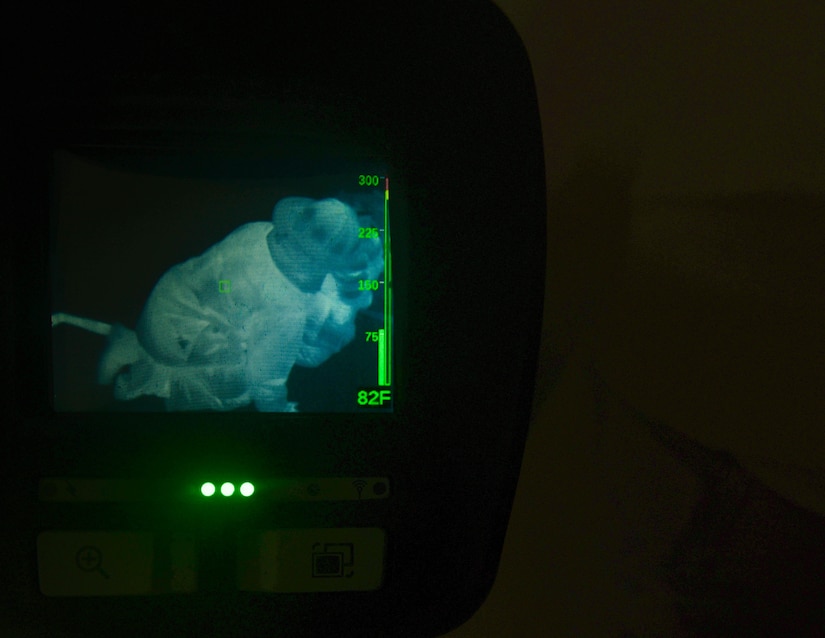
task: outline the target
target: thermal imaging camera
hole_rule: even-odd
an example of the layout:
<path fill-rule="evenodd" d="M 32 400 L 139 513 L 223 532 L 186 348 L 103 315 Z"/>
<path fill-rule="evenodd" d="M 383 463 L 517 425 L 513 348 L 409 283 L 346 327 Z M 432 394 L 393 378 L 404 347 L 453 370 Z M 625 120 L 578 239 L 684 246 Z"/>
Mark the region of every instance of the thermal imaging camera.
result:
<path fill-rule="evenodd" d="M 258 8 L 225 3 L 192 7 L 83 4 L 40 15 L 36 44 L 50 53 L 42 64 L 30 58 L 7 131 L 6 210 L 14 212 L 15 228 L 5 234 L 7 407 L 3 443 L 4 571 L 0 618 L 16 636 L 437 636 L 464 622 L 480 606 L 495 578 L 528 428 L 539 343 L 545 274 L 545 184 L 539 118 L 531 69 L 520 39 L 501 12 L 485 0 L 446 3 L 306 3 Z"/>

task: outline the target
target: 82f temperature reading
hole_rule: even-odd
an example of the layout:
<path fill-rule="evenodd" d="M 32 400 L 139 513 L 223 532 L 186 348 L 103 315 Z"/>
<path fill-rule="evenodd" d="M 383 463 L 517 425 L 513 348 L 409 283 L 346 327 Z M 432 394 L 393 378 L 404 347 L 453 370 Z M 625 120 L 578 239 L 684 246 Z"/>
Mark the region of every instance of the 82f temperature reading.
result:
<path fill-rule="evenodd" d="M 391 390 L 360 390 L 357 395 L 357 401 L 359 406 L 366 407 L 381 407 L 392 400 Z"/>

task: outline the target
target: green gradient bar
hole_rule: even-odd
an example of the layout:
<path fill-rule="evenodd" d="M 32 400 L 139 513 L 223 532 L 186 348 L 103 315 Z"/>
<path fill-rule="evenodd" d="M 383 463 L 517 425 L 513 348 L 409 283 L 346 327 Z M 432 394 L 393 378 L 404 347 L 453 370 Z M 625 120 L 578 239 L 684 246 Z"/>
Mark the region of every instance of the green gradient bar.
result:
<path fill-rule="evenodd" d="M 389 385 L 386 378 L 386 354 L 385 329 L 379 329 L 378 334 L 378 386 L 384 386 Z"/>
<path fill-rule="evenodd" d="M 383 352 L 383 356 L 379 354 L 381 361 L 379 365 L 379 385 L 390 386 L 392 382 L 392 273 L 389 214 L 389 177 L 385 177 L 384 222 L 384 254 L 385 264 L 384 287 L 384 330 L 380 332 L 379 352 Z"/>

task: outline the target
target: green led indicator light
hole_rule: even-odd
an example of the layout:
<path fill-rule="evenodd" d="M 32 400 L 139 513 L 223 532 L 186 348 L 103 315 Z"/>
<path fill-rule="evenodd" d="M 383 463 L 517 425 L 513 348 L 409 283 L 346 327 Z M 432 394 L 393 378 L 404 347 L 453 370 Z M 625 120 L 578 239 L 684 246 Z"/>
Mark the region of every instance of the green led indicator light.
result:
<path fill-rule="evenodd" d="M 230 280 L 219 280 L 218 284 L 219 292 L 223 294 L 227 294 L 231 292 L 231 284 Z"/>
<path fill-rule="evenodd" d="M 200 490 L 203 496 L 210 497 L 216 494 L 217 490 L 216 485 L 211 482 L 204 482 L 201 487 Z M 232 482 L 224 482 L 220 487 L 220 491 L 223 496 L 229 497 L 235 494 L 236 488 Z M 254 485 L 250 482 L 244 482 L 239 489 L 240 494 L 246 497 L 250 497 L 255 491 Z"/>

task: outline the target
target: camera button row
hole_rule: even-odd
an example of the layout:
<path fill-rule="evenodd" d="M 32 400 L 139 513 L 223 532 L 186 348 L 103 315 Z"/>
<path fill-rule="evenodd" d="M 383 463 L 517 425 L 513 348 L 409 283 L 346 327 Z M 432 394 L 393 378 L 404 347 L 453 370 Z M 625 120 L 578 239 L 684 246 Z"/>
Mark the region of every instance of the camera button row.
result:
<path fill-rule="evenodd" d="M 191 594 L 210 586 L 199 582 L 199 564 L 200 544 L 195 535 L 186 533 L 159 533 L 139 531 L 49 531 L 40 533 L 37 539 L 40 592 L 49 597 L 139 596 L 167 594 Z M 235 587 L 241 591 L 271 593 L 370 591 L 382 587 L 386 536 L 381 528 L 314 528 L 243 531 L 237 535 L 235 571 Z"/>

